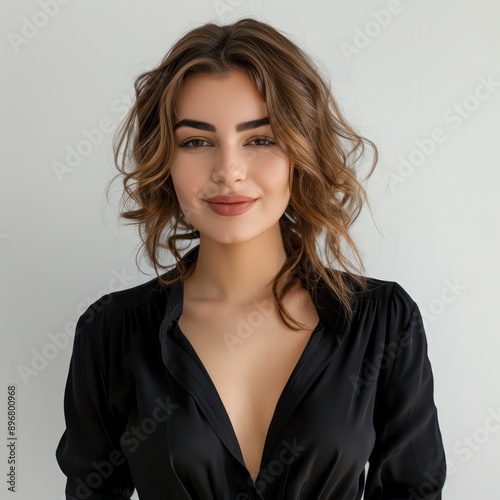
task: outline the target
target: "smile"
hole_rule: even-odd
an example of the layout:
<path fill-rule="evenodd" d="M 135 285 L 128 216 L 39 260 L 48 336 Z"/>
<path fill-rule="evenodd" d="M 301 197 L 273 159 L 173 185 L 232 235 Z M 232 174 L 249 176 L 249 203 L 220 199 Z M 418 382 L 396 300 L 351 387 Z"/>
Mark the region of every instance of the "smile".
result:
<path fill-rule="evenodd" d="M 251 208 L 257 200 L 252 200 L 241 202 L 232 203 L 208 202 L 208 207 L 214 212 L 219 215 L 226 216 L 235 216 L 243 214 Z"/>

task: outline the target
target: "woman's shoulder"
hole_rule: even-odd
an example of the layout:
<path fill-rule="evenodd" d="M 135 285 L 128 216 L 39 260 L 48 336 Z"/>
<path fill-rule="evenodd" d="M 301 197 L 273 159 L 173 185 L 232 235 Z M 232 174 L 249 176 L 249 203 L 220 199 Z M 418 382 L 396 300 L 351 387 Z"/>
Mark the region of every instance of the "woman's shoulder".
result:
<path fill-rule="evenodd" d="M 405 287 L 402 286 L 399 281 L 371 277 L 367 277 L 367 289 L 359 291 L 361 295 L 367 298 L 390 298 L 401 301 L 411 306 L 415 303 L 412 297 Z"/>
<path fill-rule="evenodd" d="M 113 291 L 103 295 L 88 306 L 87 310 L 81 315 L 84 316 L 87 314 L 93 315 L 97 312 L 102 311 L 108 311 L 108 312 L 139 307 L 152 302 L 156 302 L 160 301 L 165 293 L 165 289 L 160 283 L 157 278 L 147 282 L 130 287 L 126 289 Z"/>
<path fill-rule="evenodd" d="M 151 304 L 155 304 L 165 300 L 167 287 L 161 283 L 157 277 L 141 284 L 121 290 L 111 292 L 101 297 L 97 302 L 105 305 L 111 311 L 116 311 L 126 309 L 131 309 Z"/>
<path fill-rule="evenodd" d="M 340 271 L 345 281 L 353 292 L 357 300 L 372 299 L 376 299 L 381 301 L 385 299 L 390 299 L 402 301 L 412 307 L 415 303 L 411 295 L 406 288 L 402 286 L 400 282 L 394 280 L 378 278 L 367 275 L 363 276 L 366 286 L 362 286 L 354 277 L 361 277 L 358 275 L 351 275 L 344 271 Z"/>
<path fill-rule="evenodd" d="M 358 317 L 366 318 L 370 317 L 400 325 L 408 323 L 415 314 L 419 314 L 418 306 L 406 286 L 403 286 L 400 281 L 388 279 L 377 278 L 373 276 L 364 275 L 365 286 L 361 286 L 354 278 L 344 271 L 343 276 L 354 294 L 353 299 L 353 310 L 357 312 Z"/>
<path fill-rule="evenodd" d="M 144 329 L 155 326 L 163 315 L 166 307 L 168 288 L 159 281 L 157 277 L 146 282 L 126 289 L 109 292 L 90 304 L 77 320 L 76 334 L 83 333 L 90 337 L 111 340 L 110 337 L 123 336 L 135 324 L 139 324 Z"/>
<path fill-rule="evenodd" d="M 338 294 L 321 279 L 314 295 L 317 304 L 320 308 L 326 310 L 325 316 L 329 318 L 344 317 L 346 322 L 361 322 L 365 324 L 377 324 L 380 328 L 380 332 L 385 329 L 385 324 L 393 329 L 401 329 L 419 315 L 418 307 L 407 289 L 399 282 L 394 280 L 378 278 L 367 275 L 363 276 L 365 287 L 358 280 L 360 275 L 348 273 L 344 271 L 334 270 L 333 273 L 341 273 L 345 284 L 352 294 L 348 299 L 350 303 L 350 311 L 347 310 L 345 303 Z M 330 273 L 332 269 L 325 267 L 326 271 Z"/>

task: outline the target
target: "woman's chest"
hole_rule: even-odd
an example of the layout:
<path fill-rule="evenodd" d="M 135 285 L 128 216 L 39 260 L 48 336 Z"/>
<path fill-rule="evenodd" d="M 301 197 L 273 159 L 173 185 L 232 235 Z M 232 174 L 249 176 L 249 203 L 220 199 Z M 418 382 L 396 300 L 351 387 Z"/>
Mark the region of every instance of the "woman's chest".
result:
<path fill-rule="evenodd" d="M 287 344 L 277 335 L 275 344 L 260 342 L 250 343 L 251 335 L 229 349 L 222 339 L 224 350 L 193 336 L 179 336 L 179 329 L 173 328 L 162 343 L 163 358 L 141 363 L 141 369 L 149 372 L 126 377 L 140 384 L 136 389 L 137 404 L 130 411 L 122 446 L 132 469 L 136 470 L 155 457 L 150 469 L 151 474 L 178 478 L 184 485 L 195 483 L 195 477 L 208 477 L 222 488 L 233 482 L 239 488 L 251 487 L 249 477 L 267 491 L 278 488 L 279 477 L 298 477 L 303 471 L 312 470 L 326 477 L 335 469 L 335 476 L 345 470 L 363 471 L 374 443 L 373 408 L 377 383 L 365 384 L 362 391 L 357 391 L 351 375 L 358 374 L 362 365 L 352 343 L 343 343 L 339 350 L 331 340 L 334 332 L 327 330 L 316 336 L 304 336 L 300 342 Z M 307 346 L 308 350 L 297 371 L 297 357 L 301 356 Z M 141 346 L 137 345 L 136 357 L 141 358 Z"/>
<path fill-rule="evenodd" d="M 277 403 L 284 389 L 308 344 L 312 331 L 294 331 L 271 321 L 258 325 L 256 321 L 252 325 L 248 322 L 233 322 L 231 326 L 213 320 L 202 330 L 201 325 L 185 324 L 180 320 L 179 326 L 184 336 L 188 340 L 207 374 L 208 378 L 221 402 L 221 411 L 225 411 L 229 419 L 245 463 L 254 480 L 259 470 L 268 431 L 276 409 Z"/>

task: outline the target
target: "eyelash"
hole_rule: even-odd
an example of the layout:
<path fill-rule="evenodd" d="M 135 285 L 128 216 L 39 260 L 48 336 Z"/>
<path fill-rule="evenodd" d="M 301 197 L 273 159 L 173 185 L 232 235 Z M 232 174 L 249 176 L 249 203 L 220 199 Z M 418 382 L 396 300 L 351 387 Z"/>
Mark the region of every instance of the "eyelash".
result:
<path fill-rule="evenodd" d="M 191 138 L 193 139 L 186 140 L 179 144 L 179 147 L 183 147 L 187 149 L 198 149 L 206 146 L 186 146 L 193 141 L 198 141 L 209 142 L 204 139 L 195 138 Z M 263 136 L 253 138 L 250 142 L 252 142 L 258 140 L 264 140 L 268 142 L 268 144 L 264 144 L 256 145 L 258 147 L 269 147 L 275 145 L 275 144 L 270 138 Z"/>

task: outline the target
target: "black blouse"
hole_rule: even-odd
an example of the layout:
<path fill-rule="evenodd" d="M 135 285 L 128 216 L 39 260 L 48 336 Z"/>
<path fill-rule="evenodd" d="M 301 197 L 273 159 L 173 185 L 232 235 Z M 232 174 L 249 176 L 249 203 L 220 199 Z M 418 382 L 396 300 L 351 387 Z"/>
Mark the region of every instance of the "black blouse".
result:
<path fill-rule="evenodd" d="M 192 345 L 177 324 L 183 306 L 183 282 L 165 288 L 156 278 L 133 288 L 108 294 L 93 303 L 78 320 L 64 401 L 66 428 L 55 453 L 59 464 L 67 478 L 66 499 L 128 500 L 136 489 L 141 500 L 296 500 L 360 500 L 364 491 L 364 500 L 440 500 L 446 473 L 446 461 L 433 394 L 433 378 L 422 319 L 417 304 L 398 283 L 369 278 L 370 291 L 356 290 L 355 315 L 350 323 L 344 316 L 339 300 L 321 279 L 318 291 L 310 291 L 320 319 L 280 396 L 267 434 L 259 473 L 255 483 L 246 467 L 232 424 L 215 387 Z M 199 245 L 182 257 L 189 265 L 198 255 Z"/>

